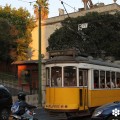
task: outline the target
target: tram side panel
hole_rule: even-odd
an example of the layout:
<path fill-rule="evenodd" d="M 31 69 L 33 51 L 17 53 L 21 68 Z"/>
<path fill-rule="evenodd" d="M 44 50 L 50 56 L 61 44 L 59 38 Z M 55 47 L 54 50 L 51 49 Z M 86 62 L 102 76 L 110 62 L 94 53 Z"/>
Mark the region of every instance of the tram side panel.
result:
<path fill-rule="evenodd" d="M 89 90 L 89 107 L 95 107 L 100 106 L 104 104 L 116 101 L 119 101 L 120 99 L 120 89 L 102 89 L 98 90 Z"/>

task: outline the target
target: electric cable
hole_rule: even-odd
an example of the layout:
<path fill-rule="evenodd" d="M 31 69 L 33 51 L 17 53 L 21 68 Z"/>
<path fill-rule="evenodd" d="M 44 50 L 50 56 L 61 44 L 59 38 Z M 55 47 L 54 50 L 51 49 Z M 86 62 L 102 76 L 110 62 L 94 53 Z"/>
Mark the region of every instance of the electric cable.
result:
<path fill-rule="evenodd" d="M 66 3 L 61 0 L 58 1 L 61 1 L 62 5 L 64 3 L 65 4 L 71 8 L 75 10 L 73 11 L 78 11 L 74 8 L 76 7 L 73 7 Z"/>

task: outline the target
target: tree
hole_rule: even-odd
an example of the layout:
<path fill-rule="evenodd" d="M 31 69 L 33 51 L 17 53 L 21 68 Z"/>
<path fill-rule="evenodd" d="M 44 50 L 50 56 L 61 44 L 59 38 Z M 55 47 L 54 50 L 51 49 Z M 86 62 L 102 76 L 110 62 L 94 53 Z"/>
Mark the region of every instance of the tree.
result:
<path fill-rule="evenodd" d="M 0 45 L 1 43 L 0 50 L 0 56 L 2 57 L 0 57 L 3 61 L 4 60 L 8 59 L 8 54 L 10 42 L 9 40 L 10 38 L 10 33 L 11 27 L 8 21 L 2 18 L 0 18 L 0 32 L 1 30 L 0 35 Z"/>
<path fill-rule="evenodd" d="M 47 18 L 48 18 L 48 14 L 49 12 L 48 7 L 49 3 L 48 5 L 48 0 L 37 0 L 36 4 L 34 6 L 35 9 L 34 12 L 36 14 L 36 18 L 37 20 L 39 18 L 38 9 L 39 4 L 41 8 L 41 19 L 43 20 Z"/>
<path fill-rule="evenodd" d="M 91 55 L 95 57 L 102 57 L 103 53 L 107 56 L 115 56 L 116 58 L 120 57 L 120 53 L 119 55 L 120 50 L 119 46 L 120 44 L 119 39 L 120 41 L 120 24 L 119 20 L 120 18 L 120 14 L 119 12 L 113 15 L 109 14 L 106 14 L 94 12 L 92 13 L 88 13 L 84 16 L 80 16 L 76 18 L 68 18 L 63 21 L 62 22 L 62 26 L 61 28 L 56 30 L 50 37 L 48 40 L 49 44 L 48 48 L 47 46 L 47 51 L 56 50 L 62 50 L 70 48 L 75 48 L 79 50 L 82 54 L 86 54 Z M 83 23 L 88 23 L 88 28 L 78 31 L 78 24 L 82 24 Z"/>
<path fill-rule="evenodd" d="M 5 24 L 3 27 L 1 25 L 1 30 L 3 35 L 0 36 L 0 42 L 3 41 L 4 41 L 4 44 L 0 43 L 2 46 L 6 46 L 5 47 L 1 47 L 2 51 L 6 51 L 6 55 L 5 52 L 0 53 L 8 57 L 4 58 L 6 57 L 1 57 L 0 60 L 6 60 L 4 61 L 13 60 L 11 61 L 20 60 L 26 60 L 28 59 L 27 50 L 29 47 L 29 45 L 32 41 L 31 32 L 35 26 L 34 19 L 27 10 L 22 8 L 22 7 L 17 10 L 18 9 L 12 8 L 11 7 L 11 6 L 6 5 L 4 8 L 0 7 L 0 20 L 1 18 L 0 24 L 4 25 L 3 24 L 3 22 L 10 28 L 6 30 Z"/>

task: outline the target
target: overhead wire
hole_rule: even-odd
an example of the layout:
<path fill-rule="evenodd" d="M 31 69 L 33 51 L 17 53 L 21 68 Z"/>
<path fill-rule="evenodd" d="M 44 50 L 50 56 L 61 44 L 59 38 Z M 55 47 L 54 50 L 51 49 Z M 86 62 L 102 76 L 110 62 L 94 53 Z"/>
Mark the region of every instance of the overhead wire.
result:
<path fill-rule="evenodd" d="M 74 8 L 76 7 L 73 7 L 66 3 L 61 0 L 58 0 L 63 4 L 64 3 L 65 4 L 71 8 L 75 10 L 73 11 L 78 11 Z"/>
<path fill-rule="evenodd" d="M 35 2 L 37 1 L 30 1 L 30 2 L 22 0 L 17 0 L 19 1 L 29 3 L 30 5 Z"/>

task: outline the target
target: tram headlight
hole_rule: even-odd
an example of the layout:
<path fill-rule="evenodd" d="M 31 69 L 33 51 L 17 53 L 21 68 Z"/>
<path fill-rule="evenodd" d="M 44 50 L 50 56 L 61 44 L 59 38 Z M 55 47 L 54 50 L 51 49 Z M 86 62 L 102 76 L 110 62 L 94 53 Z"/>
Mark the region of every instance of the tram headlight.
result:
<path fill-rule="evenodd" d="M 92 117 L 96 117 L 102 114 L 103 110 L 97 110 L 96 112 L 95 110 L 93 114 Z"/>

